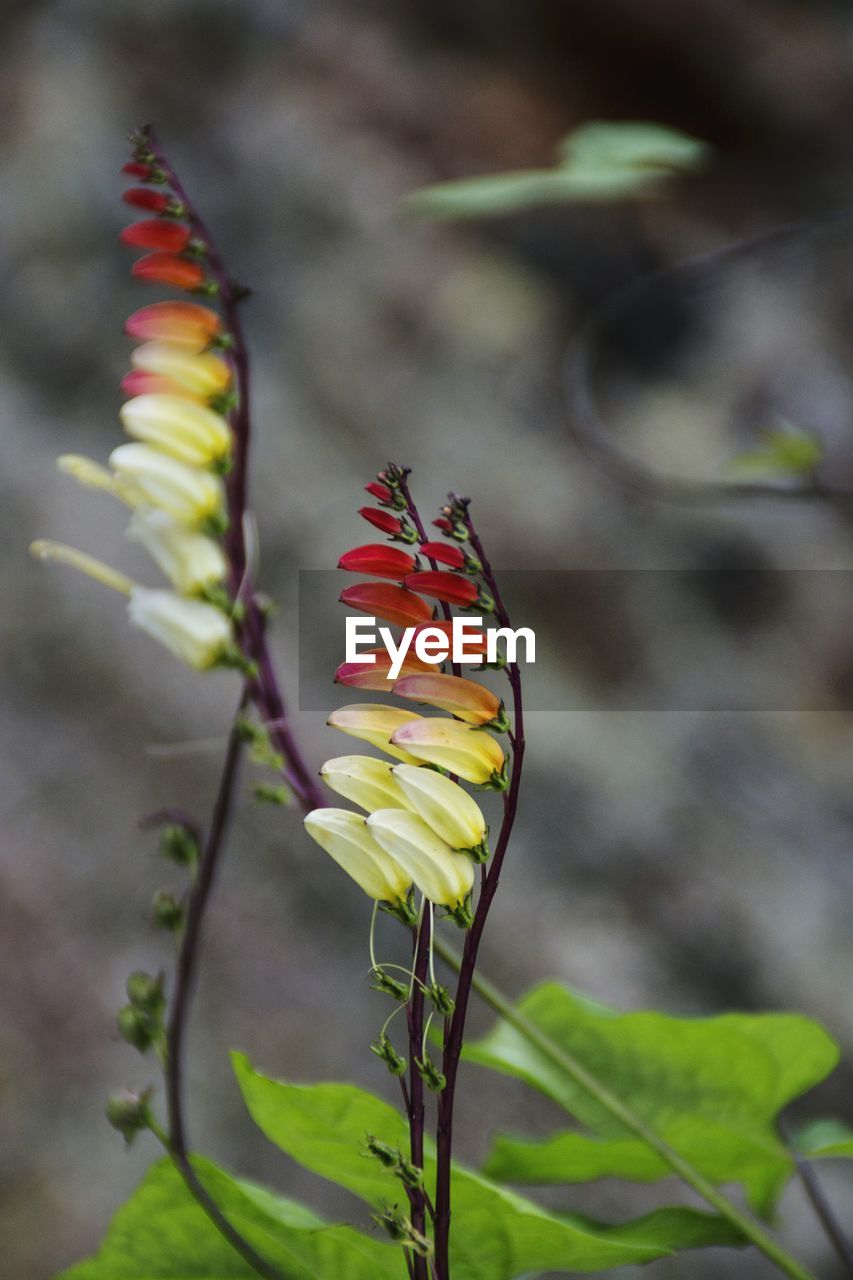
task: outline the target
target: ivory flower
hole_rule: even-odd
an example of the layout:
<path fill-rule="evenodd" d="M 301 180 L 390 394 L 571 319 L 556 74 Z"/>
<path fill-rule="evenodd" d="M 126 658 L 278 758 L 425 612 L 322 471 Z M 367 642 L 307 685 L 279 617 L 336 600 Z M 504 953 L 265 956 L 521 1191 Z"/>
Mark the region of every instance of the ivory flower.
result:
<path fill-rule="evenodd" d="M 176 521 L 164 511 L 144 507 L 133 514 L 126 532 L 128 537 L 144 547 L 177 591 L 183 595 L 196 595 L 206 588 L 223 582 L 227 573 L 227 562 L 221 546 L 211 538 Z"/>
<path fill-rule="evenodd" d="M 453 849 L 481 851 L 487 834 L 485 818 L 473 798 L 460 786 L 449 778 L 427 767 L 400 764 L 392 767 L 391 772 L 407 803 L 429 826 L 433 831 Z"/>
<path fill-rule="evenodd" d="M 356 804 L 367 812 L 385 808 L 411 808 L 404 791 L 393 776 L 391 762 L 373 757 L 357 755 L 349 755 L 325 761 L 320 771 L 321 777 L 333 791 Z"/>
<path fill-rule="evenodd" d="M 430 828 L 420 816 L 400 809 L 384 809 L 373 812 L 366 820 L 366 826 L 382 849 L 395 860 L 423 894 L 435 904 L 455 908 L 462 906 L 474 885 L 474 865 L 469 857 L 456 852 Z"/>
<path fill-rule="evenodd" d="M 198 467 L 215 466 L 223 463 L 231 450 L 231 432 L 225 419 L 208 407 L 183 396 L 162 394 L 146 394 L 128 401 L 120 408 L 120 417 L 128 434 L 163 451 L 181 462 Z"/>
<path fill-rule="evenodd" d="M 146 444 L 133 443 L 120 446 L 111 453 L 109 461 L 123 490 L 133 505 L 146 504 L 163 509 L 176 520 L 187 525 L 224 527 L 224 491 L 220 479 L 208 471 L 193 467 L 173 458 Z"/>
<path fill-rule="evenodd" d="M 421 717 L 396 729 L 391 740 L 392 747 L 405 751 L 418 760 L 436 765 L 472 783 L 493 786 L 503 790 L 505 758 L 500 745 L 490 734 L 452 719 Z"/>
<path fill-rule="evenodd" d="M 348 810 L 332 808 L 324 808 L 311 811 L 304 820 L 306 831 L 351 877 L 369 898 L 394 904 L 404 902 L 411 886 L 412 879 L 398 862 L 386 854 L 368 830 L 363 817 Z"/>
<path fill-rule="evenodd" d="M 152 341 L 141 344 L 133 353 L 131 359 L 134 368 L 149 374 L 161 376 L 177 384 L 193 395 L 208 397 L 224 393 L 231 380 L 231 371 L 226 361 L 219 355 L 209 352 L 195 353 L 180 345 L 162 341 Z"/>

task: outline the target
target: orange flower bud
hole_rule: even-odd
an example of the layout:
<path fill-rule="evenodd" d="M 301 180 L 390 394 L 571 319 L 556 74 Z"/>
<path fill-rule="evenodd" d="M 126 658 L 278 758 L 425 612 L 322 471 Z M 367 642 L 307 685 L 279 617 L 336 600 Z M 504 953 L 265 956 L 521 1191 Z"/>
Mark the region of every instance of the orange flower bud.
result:
<path fill-rule="evenodd" d="M 445 711 L 470 724 L 479 725 L 504 721 L 502 704 L 492 691 L 472 680 L 438 672 L 426 674 L 414 674 L 401 676 L 394 685 L 393 692 L 398 696 Z"/>
<path fill-rule="evenodd" d="M 132 337 L 144 340 L 161 340 L 200 351 L 221 333 L 221 318 L 213 309 L 199 304 L 185 301 L 165 301 L 149 305 L 138 310 L 131 315 L 125 325 L 125 332 Z"/>
<path fill-rule="evenodd" d="M 132 276 L 145 281 L 170 285 L 178 288 L 190 290 L 200 287 L 205 281 L 205 273 L 199 262 L 162 252 L 153 252 L 138 260 L 131 269 Z"/>
<path fill-rule="evenodd" d="M 340 601 L 350 607 L 382 619 L 394 625 L 406 627 L 429 622 L 433 614 L 432 608 L 419 596 L 399 586 L 380 582 L 376 583 L 361 583 L 345 589 L 341 594 Z"/>
<path fill-rule="evenodd" d="M 163 251 L 171 253 L 181 253 L 187 246 L 190 239 L 189 227 L 181 223 L 155 218 L 136 222 L 123 229 L 119 237 L 122 243 L 129 246 Z"/>
<path fill-rule="evenodd" d="M 373 664 L 363 661 L 341 664 L 337 669 L 334 682 L 351 687 L 391 693 L 395 683 L 387 678 L 392 660 L 385 648 L 366 650 L 364 657 L 371 655 L 376 659 Z M 421 674 L 426 674 L 435 670 L 433 665 L 425 663 L 410 649 L 402 659 L 401 676 Z"/>

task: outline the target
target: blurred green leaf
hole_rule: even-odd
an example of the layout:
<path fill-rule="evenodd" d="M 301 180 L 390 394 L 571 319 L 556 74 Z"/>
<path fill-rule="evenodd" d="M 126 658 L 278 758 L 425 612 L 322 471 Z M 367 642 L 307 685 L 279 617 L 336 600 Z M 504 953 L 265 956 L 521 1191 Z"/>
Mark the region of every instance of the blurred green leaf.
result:
<path fill-rule="evenodd" d="M 715 1216 L 681 1208 L 666 1208 L 621 1226 L 603 1226 L 576 1215 L 557 1215 L 475 1173 L 454 1164 L 452 1262 L 453 1280 L 508 1280 L 526 1273 L 548 1270 L 595 1271 L 646 1261 L 690 1247 L 741 1242 L 732 1229 Z M 402 1187 L 377 1162 L 362 1154 L 367 1134 L 396 1147 L 406 1148 L 409 1134 L 404 1119 L 392 1106 L 352 1085 L 330 1084 L 303 1086 L 272 1080 L 254 1071 L 245 1056 L 234 1055 L 234 1068 L 251 1115 L 265 1134 L 297 1162 L 321 1176 L 343 1186 L 375 1206 L 385 1200 L 403 1199 Z M 435 1175 L 433 1152 L 428 1150 L 425 1173 L 430 1182 Z"/>
<path fill-rule="evenodd" d="M 792 1144 L 798 1154 L 809 1159 L 824 1158 L 853 1158 L 853 1129 L 839 1121 L 828 1119 L 814 1122 L 802 1129 L 794 1136 Z"/>
<path fill-rule="evenodd" d="M 192 1198 L 170 1160 L 163 1160 L 151 1167 L 133 1197 L 116 1213 L 98 1254 L 62 1273 L 58 1280 L 257 1280 L 257 1273 L 241 1259 Z M 352 1280 L 404 1280 L 405 1269 L 399 1249 L 342 1225 L 327 1225 L 309 1209 L 246 1181 L 234 1179 L 211 1162 L 196 1158 L 193 1166 L 219 1207 L 245 1238 L 289 1280 L 326 1280 L 337 1275 Z"/>
<path fill-rule="evenodd" d="M 792 1171 L 792 1159 L 774 1129 L 779 1109 L 827 1076 L 838 1062 L 838 1047 L 817 1023 L 793 1014 L 729 1014 L 706 1018 L 679 1018 L 656 1012 L 623 1013 L 591 1002 L 558 984 L 548 983 L 535 988 L 519 1002 L 518 1009 L 558 1045 L 570 1053 L 684 1157 L 715 1183 L 739 1181 L 757 1211 L 768 1213 Z M 573 1182 L 601 1176 L 617 1176 L 643 1181 L 665 1176 L 670 1170 L 642 1151 L 634 1136 L 506 1022 L 500 1021 L 491 1033 L 465 1050 L 467 1059 L 523 1079 L 555 1100 L 591 1132 L 587 1134 L 561 1134 L 540 1143 L 498 1138 L 485 1168 L 493 1176 L 516 1182 Z"/>
<path fill-rule="evenodd" d="M 501 215 L 546 204 L 604 202 L 657 195 L 666 180 L 678 174 L 695 172 L 705 161 L 708 153 L 707 145 L 684 133 L 655 123 L 592 121 L 580 127 L 560 143 L 554 168 L 520 171 L 435 184 L 410 194 L 403 202 L 403 208 L 419 216 L 445 220 Z"/>
<path fill-rule="evenodd" d="M 759 447 L 737 455 L 729 464 L 729 469 L 732 473 L 743 477 L 780 475 L 787 476 L 811 476 L 823 459 L 824 453 L 821 440 L 816 433 L 798 428 L 792 424 L 786 424 L 782 427 L 763 433 Z"/>

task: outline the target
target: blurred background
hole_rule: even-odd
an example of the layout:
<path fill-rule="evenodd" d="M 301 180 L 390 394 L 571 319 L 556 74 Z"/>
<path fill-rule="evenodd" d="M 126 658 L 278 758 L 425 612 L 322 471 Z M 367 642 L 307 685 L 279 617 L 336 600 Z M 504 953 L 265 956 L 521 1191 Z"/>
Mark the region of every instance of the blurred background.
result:
<path fill-rule="evenodd" d="M 808 222 L 853 203 L 853 17 L 834 0 L 573 0 L 432 0 L 240 0 L 5 0 L 2 17 L 0 254 L 2 258 L 2 633 L 5 710 L 0 727 L 0 1223 L 2 1280 L 41 1280 L 90 1251 L 155 1152 L 145 1140 L 127 1152 L 101 1115 L 113 1087 L 154 1083 L 154 1068 L 117 1039 L 113 1021 L 131 968 L 169 966 L 168 944 L 147 923 L 153 890 L 175 883 L 137 819 L 168 803 L 206 814 L 237 685 L 231 676 L 194 677 L 125 623 L 122 605 L 88 581 L 31 563 L 25 548 L 34 535 L 65 539 L 133 572 L 147 569 L 122 536 L 123 513 L 56 474 L 54 456 L 69 449 L 103 458 L 118 441 L 118 383 L 128 361 L 123 318 L 150 296 L 129 281 L 118 173 L 130 128 L 152 120 L 241 279 L 257 289 L 246 309 L 257 393 L 253 499 L 262 532 L 262 586 L 281 602 L 274 643 L 295 703 L 298 570 L 331 568 L 344 548 L 370 539 L 355 513 L 365 484 L 388 457 L 410 465 L 424 510 L 436 510 L 448 488 L 470 494 L 494 563 L 509 570 L 692 570 L 674 615 L 634 572 L 623 598 L 591 588 L 555 592 L 545 603 L 553 704 L 573 710 L 531 715 L 528 782 L 515 844 L 484 946 L 484 968 L 514 993 L 550 974 L 614 1006 L 694 1013 L 732 1009 L 798 1009 L 824 1021 L 848 1052 L 847 1062 L 800 1112 L 850 1119 L 853 692 L 853 538 L 849 515 L 825 503 L 762 500 L 688 505 L 639 497 L 576 447 L 563 391 L 563 354 L 603 300 L 669 264 L 794 219 Z M 594 391 L 612 436 L 649 466 L 692 479 L 721 479 L 729 459 L 785 420 L 822 434 L 827 483 L 853 485 L 851 225 L 842 219 L 745 255 L 649 280 L 598 337 Z M 361 1212 L 348 1197 L 297 1171 L 252 1129 L 230 1077 L 226 1049 L 240 1045 L 265 1071 L 298 1079 L 349 1077 L 381 1092 L 391 1085 L 366 1048 L 385 1013 L 366 985 L 367 904 L 304 836 L 296 815 L 253 807 L 248 788 L 209 928 L 190 1049 L 194 1143 L 222 1162 L 351 1221 Z M 435 180 L 550 163 L 559 139 L 589 118 L 661 120 L 709 141 L 714 155 L 703 175 L 675 181 L 655 203 L 539 211 L 451 227 L 401 217 L 401 197 Z M 462 1155 L 481 1159 L 489 1128 L 546 1134 L 563 1123 L 556 1109 L 471 1067 L 463 1079 Z M 606 1183 L 545 1198 L 613 1221 L 646 1209 L 662 1191 Z M 712 1252 L 648 1267 L 655 1280 L 772 1275 L 759 1258 Z M 784 1199 L 787 1241 L 827 1279 L 839 1273 L 798 1188 Z M 318 763 L 342 747 L 316 710 L 295 715 L 307 754 Z M 823 1174 L 842 1216 L 850 1220 L 851 1172 L 840 1163 Z M 703 655 L 682 671 L 672 655 L 673 627 Z M 736 673 L 745 708 L 721 710 L 718 693 Z M 749 690 L 774 670 L 773 695 Z M 327 625 L 344 628 L 330 596 Z"/>

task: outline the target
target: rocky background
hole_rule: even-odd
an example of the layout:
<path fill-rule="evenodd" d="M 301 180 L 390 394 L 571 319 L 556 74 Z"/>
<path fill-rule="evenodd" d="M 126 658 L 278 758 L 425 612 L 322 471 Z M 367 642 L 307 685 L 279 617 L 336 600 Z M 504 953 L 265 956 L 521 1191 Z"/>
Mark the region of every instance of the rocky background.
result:
<path fill-rule="evenodd" d="M 851 220 L 817 221 L 853 203 L 853 27 L 848 6 L 828 0 L 646 0 L 464 0 L 313 0 L 6 0 L 0 49 L 3 465 L 0 474 L 2 637 L 6 708 L 0 727 L 0 1128 L 0 1277 L 42 1280 L 90 1250 L 154 1153 L 144 1140 L 128 1154 L 101 1117 L 105 1096 L 120 1083 L 143 1086 L 154 1076 L 112 1029 L 128 970 L 169 964 L 166 945 L 146 924 L 151 893 L 170 879 L 137 817 L 170 802 L 206 812 L 236 686 L 231 676 L 193 677 L 125 624 L 121 606 L 91 583 L 29 562 L 26 546 L 36 534 L 64 539 L 140 573 L 117 511 L 57 476 L 52 458 L 65 449 L 105 456 L 118 440 L 118 382 L 128 359 L 122 320 L 142 299 L 114 237 L 123 224 L 117 173 L 130 127 L 152 120 L 254 297 L 247 307 L 257 397 L 254 502 L 263 535 L 262 586 L 282 602 L 274 639 L 291 690 L 296 682 L 297 571 L 331 567 L 344 547 L 367 539 L 355 513 L 363 484 L 388 457 L 410 464 L 424 507 L 437 507 L 448 487 L 471 494 L 496 565 L 515 570 L 629 569 L 618 605 L 600 584 L 526 601 L 549 645 L 555 712 L 531 715 L 529 778 L 515 847 L 488 934 L 483 964 L 513 992 L 552 974 L 613 1005 L 702 1013 L 731 1008 L 797 1008 L 823 1020 L 848 1050 L 847 1063 L 803 1111 L 850 1119 L 853 692 L 851 523 L 829 503 L 760 500 L 686 505 L 638 497 L 576 447 L 563 384 L 563 353 L 604 298 L 667 265 L 795 219 L 809 224 L 801 235 L 649 281 L 615 316 L 596 349 L 595 392 L 613 437 L 652 467 L 692 479 L 720 479 L 731 456 L 784 419 L 822 432 L 827 484 L 853 485 Z M 253 1131 L 228 1072 L 227 1048 L 241 1045 L 268 1071 L 300 1079 L 348 1077 L 380 1090 L 389 1083 L 367 1050 L 382 1004 L 366 990 L 366 904 L 304 837 L 296 816 L 254 809 L 248 791 L 210 926 L 191 1045 L 195 1143 L 234 1168 L 351 1218 L 353 1201 L 294 1169 Z M 546 211 L 440 229 L 400 216 L 401 197 L 438 179 L 549 163 L 558 140 L 588 118 L 649 118 L 685 129 L 713 144 L 712 164 L 650 205 Z M 561 1120 L 543 1101 L 470 1069 L 462 1154 L 479 1159 L 489 1127 L 546 1133 Z M 770 1276 L 760 1259 L 713 1252 L 648 1267 L 655 1280 Z M 550 1200 L 615 1220 L 646 1208 L 659 1192 L 607 1183 Z M 784 1201 L 788 1240 L 827 1280 L 839 1273 L 797 1188 Z M 341 747 L 313 709 L 295 717 L 307 750 L 318 763 Z M 825 1170 L 826 1185 L 848 1221 L 853 1179 L 843 1166 Z M 672 607 L 661 608 L 660 571 L 694 570 Z"/>

